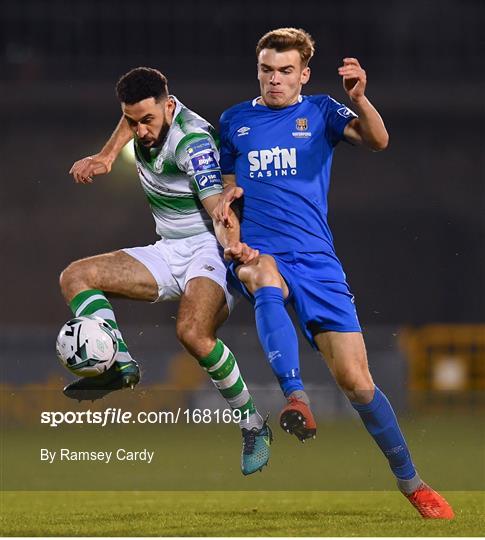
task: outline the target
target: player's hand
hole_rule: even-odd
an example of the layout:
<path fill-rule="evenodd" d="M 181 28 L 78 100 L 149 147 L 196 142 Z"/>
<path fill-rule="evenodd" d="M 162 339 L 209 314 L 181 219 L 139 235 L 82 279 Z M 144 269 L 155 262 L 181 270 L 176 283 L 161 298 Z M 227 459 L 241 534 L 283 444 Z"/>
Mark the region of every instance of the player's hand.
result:
<path fill-rule="evenodd" d="M 213 215 L 215 220 L 222 223 L 226 228 L 230 228 L 234 226 L 234 224 L 231 219 L 229 210 L 232 203 L 243 196 L 243 190 L 241 187 L 233 186 L 227 186 L 224 190 L 214 210 Z"/>
<path fill-rule="evenodd" d="M 343 65 L 338 68 L 338 72 L 342 79 L 344 89 L 352 101 L 357 101 L 363 97 L 364 97 L 367 80 L 365 70 L 360 65 L 356 58 L 343 58 Z"/>
<path fill-rule="evenodd" d="M 102 174 L 106 174 L 111 171 L 112 161 L 111 159 L 100 154 L 97 154 L 92 156 L 88 156 L 77 161 L 73 164 L 69 172 L 73 176 L 76 183 L 81 183 L 85 184 L 93 182 L 93 176 Z"/>
<path fill-rule="evenodd" d="M 238 242 L 234 244 L 225 248 L 224 251 L 224 256 L 225 260 L 237 262 L 243 264 L 251 263 L 259 257 L 259 250 L 254 249 L 249 246 L 245 243 L 241 242 Z"/>

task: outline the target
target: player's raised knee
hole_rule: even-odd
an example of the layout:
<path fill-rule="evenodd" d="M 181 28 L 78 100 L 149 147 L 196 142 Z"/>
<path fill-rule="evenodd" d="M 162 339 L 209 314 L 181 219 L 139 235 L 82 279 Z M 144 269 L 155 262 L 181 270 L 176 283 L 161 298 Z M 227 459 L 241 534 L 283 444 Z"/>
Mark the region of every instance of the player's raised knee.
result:
<path fill-rule="evenodd" d="M 254 264 L 238 266 L 237 273 L 239 278 L 249 290 L 252 293 L 263 287 L 281 287 L 281 277 L 275 264 L 273 258 L 262 257 Z"/>
<path fill-rule="evenodd" d="M 192 335 L 191 325 L 184 321 L 178 318 L 176 326 L 176 334 L 177 338 L 182 345 L 187 348 L 187 343 L 190 343 L 196 337 Z"/>
<path fill-rule="evenodd" d="M 61 290 L 65 296 L 65 292 L 70 286 L 74 278 L 75 274 L 75 268 L 76 262 L 69 264 L 61 273 L 59 277 L 59 283 Z"/>
<path fill-rule="evenodd" d="M 69 301 L 73 295 L 73 291 L 90 285 L 88 284 L 93 281 L 95 269 L 84 261 L 82 260 L 71 262 L 61 273 L 59 279 L 60 288 L 64 297 Z"/>

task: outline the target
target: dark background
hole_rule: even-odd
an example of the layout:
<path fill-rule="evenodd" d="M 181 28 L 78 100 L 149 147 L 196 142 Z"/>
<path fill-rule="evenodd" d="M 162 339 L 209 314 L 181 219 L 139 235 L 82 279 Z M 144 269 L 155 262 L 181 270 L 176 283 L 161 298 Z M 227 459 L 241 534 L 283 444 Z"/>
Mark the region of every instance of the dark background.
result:
<path fill-rule="evenodd" d="M 3 285 L 0 324 L 61 324 L 69 315 L 58 290 L 58 274 L 71 260 L 127 246 L 148 244 L 156 240 L 153 223 L 133 167 L 119 162 L 109 177 L 100 177 L 93 186 L 76 186 L 67 172 L 73 161 L 98 150 L 114 127 L 120 112 L 113 88 L 118 77 L 133 66 L 149 65 L 166 73 L 172 94 L 217 126 L 219 114 L 229 105 L 258 95 L 254 49 L 259 36 L 278 26 L 302 26 L 314 36 L 318 47 L 312 63 L 312 79 L 304 93 L 327 93 L 347 103 L 336 69 L 344 56 L 356 56 L 368 73 L 368 95 L 383 116 L 391 136 L 389 149 L 378 155 L 341 143 L 334 158 L 329 217 L 337 249 L 356 297 L 361 321 L 366 325 L 483 321 L 484 275 L 484 137 L 484 2 L 479 0 L 338 2 L 297 1 L 226 2 L 183 0 L 175 2 L 73 1 L 0 1 L 0 97 L 2 180 L 0 186 L 1 281 Z M 152 309 L 126 302 L 121 319 L 127 323 L 156 320 L 166 324 L 175 313 L 175 305 L 158 305 Z M 237 322 L 251 321 L 251 308 L 242 303 L 233 316 Z"/>

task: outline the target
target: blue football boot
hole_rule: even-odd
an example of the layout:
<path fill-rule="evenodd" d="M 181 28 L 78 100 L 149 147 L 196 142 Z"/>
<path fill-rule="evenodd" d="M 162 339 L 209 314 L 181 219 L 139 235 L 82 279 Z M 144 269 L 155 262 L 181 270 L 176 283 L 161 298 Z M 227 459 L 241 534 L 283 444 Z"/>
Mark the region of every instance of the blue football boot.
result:
<path fill-rule="evenodd" d="M 272 432 L 268 424 L 266 419 L 261 429 L 254 428 L 250 429 L 242 428 L 243 444 L 241 459 L 241 470 L 244 475 L 249 475 L 257 471 L 262 471 L 263 467 L 267 465 L 270 455 L 270 446 L 273 439 Z"/>

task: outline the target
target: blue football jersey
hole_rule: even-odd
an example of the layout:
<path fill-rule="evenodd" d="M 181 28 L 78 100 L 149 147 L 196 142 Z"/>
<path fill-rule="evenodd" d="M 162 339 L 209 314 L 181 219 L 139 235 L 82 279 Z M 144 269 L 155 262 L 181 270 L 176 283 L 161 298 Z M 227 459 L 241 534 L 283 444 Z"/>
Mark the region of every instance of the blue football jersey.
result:
<path fill-rule="evenodd" d="M 239 104 L 225 111 L 220 120 L 221 149 L 220 162 L 223 174 L 236 174 L 236 183 L 244 189 L 244 201 L 241 219 L 241 239 L 253 247 L 270 254 L 294 251 L 301 252 L 334 252 L 332 235 L 327 223 L 327 195 L 334 147 L 343 137 L 344 128 L 356 115 L 344 105 L 325 95 L 301 96 L 296 104 L 280 109 L 272 109 L 257 103 L 257 99 Z"/>

